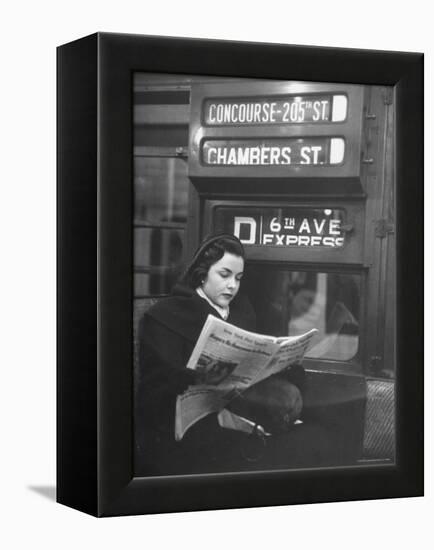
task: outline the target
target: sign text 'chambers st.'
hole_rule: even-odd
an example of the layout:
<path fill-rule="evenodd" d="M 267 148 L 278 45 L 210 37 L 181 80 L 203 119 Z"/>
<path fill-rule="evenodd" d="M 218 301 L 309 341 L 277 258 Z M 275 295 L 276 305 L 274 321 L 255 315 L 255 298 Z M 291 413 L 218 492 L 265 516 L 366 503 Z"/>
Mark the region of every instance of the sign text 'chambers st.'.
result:
<path fill-rule="evenodd" d="M 337 137 L 316 137 L 314 138 L 286 138 L 248 139 L 242 140 L 236 139 L 204 140 L 201 145 L 201 160 L 203 165 L 232 166 L 277 166 L 300 165 L 335 165 L 340 164 L 344 161 L 345 153 L 345 142 L 343 138 Z"/>
<path fill-rule="evenodd" d="M 279 209 L 271 208 L 246 210 L 228 207 L 216 209 L 215 223 L 219 230 L 231 232 L 240 239 L 243 244 L 248 245 L 282 246 L 297 247 L 316 247 L 339 248 L 345 246 L 346 234 L 344 223 L 344 217 L 345 213 L 343 209 L 288 208 Z"/>

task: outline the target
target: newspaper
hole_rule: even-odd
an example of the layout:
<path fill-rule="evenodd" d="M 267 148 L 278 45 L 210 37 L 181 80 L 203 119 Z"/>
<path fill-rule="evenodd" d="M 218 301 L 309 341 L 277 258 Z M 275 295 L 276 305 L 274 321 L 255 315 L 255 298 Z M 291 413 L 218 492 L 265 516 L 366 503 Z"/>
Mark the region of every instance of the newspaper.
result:
<path fill-rule="evenodd" d="M 189 428 L 210 413 L 221 413 L 219 420 L 223 421 L 225 416 L 223 411 L 230 401 L 252 385 L 301 361 L 311 343 L 313 338 L 318 331 L 313 329 L 299 336 L 277 338 L 247 331 L 234 326 L 210 314 L 204 325 L 195 347 L 187 364 L 187 368 L 196 370 L 199 375 L 199 383 L 189 387 L 185 392 L 177 397 L 175 424 L 175 439 L 181 440 Z"/>

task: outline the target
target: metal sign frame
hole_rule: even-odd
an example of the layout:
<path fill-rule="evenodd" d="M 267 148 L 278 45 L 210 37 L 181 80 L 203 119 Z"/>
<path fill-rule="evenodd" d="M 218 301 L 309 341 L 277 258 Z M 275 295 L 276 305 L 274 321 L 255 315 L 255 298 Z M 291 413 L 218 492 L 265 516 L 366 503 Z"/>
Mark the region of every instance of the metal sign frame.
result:
<path fill-rule="evenodd" d="M 201 178 L 246 178 L 253 180 L 307 178 L 360 178 L 360 141 L 363 111 L 363 88 L 359 86 L 344 86 L 340 84 L 325 85 L 302 82 L 259 82 L 224 84 L 197 84 L 192 86 L 191 101 L 191 110 L 192 116 L 190 128 L 189 157 L 189 176 L 194 180 Z M 203 120 L 203 105 L 209 98 L 251 98 L 279 98 L 285 95 L 324 94 L 336 94 L 348 95 L 348 111 L 346 119 L 341 122 L 278 124 L 268 125 L 206 126 Z M 265 166 L 261 165 L 245 166 L 204 165 L 201 158 L 201 150 L 206 140 L 221 140 L 230 139 L 248 142 L 253 139 L 283 139 L 304 137 L 343 138 L 345 142 L 345 159 L 341 165 L 287 165 Z"/>

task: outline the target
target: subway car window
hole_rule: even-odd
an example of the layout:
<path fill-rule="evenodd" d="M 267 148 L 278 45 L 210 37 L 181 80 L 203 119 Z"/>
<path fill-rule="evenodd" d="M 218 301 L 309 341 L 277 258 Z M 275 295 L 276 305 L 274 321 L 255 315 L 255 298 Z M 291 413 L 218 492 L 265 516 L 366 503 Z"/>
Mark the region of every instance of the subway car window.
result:
<path fill-rule="evenodd" d="M 137 286 L 136 291 L 136 296 L 143 296 L 155 294 L 165 294 L 169 293 L 178 276 L 182 261 L 184 230 L 172 228 L 144 227 L 136 227 L 134 234 L 134 255 L 135 261 L 134 268 Z"/>
<path fill-rule="evenodd" d="M 360 301 L 361 284 L 359 275 L 332 273 L 323 273 L 311 271 L 291 271 L 254 265 L 246 270 L 245 285 L 256 313 L 258 331 L 275 336 L 296 336 L 304 333 L 313 328 L 318 330 L 312 346 L 305 357 L 343 361 L 349 361 L 355 357 L 359 347 Z"/>
<path fill-rule="evenodd" d="M 187 203 L 188 183 L 185 162 L 175 158 L 157 158 L 136 156 L 134 160 L 135 191 L 134 212 L 134 281 L 136 297 L 168 294 L 180 272 L 183 256 L 185 226 L 187 219 Z"/>
<path fill-rule="evenodd" d="M 174 158 L 156 158 L 140 156 L 134 156 L 134 178 L 135 200 L 134 223 L 161 224 L 173 223 L 185 225 L 187 217 L 187 206 L 188 184 L 186 164 L 182 160 Z"/>

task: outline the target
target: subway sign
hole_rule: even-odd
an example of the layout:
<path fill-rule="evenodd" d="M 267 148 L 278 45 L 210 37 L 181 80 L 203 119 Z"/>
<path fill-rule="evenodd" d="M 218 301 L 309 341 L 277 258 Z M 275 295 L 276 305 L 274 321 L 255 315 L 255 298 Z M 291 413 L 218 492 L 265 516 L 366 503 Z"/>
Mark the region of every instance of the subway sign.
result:
<path fill-rule="evenodd" d="M 288 138 L 284 139 L 276 138 L 243 140 L 237 139 L 204 140 L 201 147 L 201 161 L 203 165 L 212 166 L 216 165 L 227 166 L 277 166 L 300 165 L 339 165 L 344 161 L 345 153 L 345 142 L 343 138 L 337 137 L 318 137 L 316 138 Z"/>
<path fill-rule="evenodd" d="M 302 95 L 268 98 L 222 98 L 208 99 L 204 102 L 202 119 L 204 125 L 209 126 L 277 125 L 296 124 L 321 124 L 331 122 L 343 122 L 347 119 L 348 103 L 347 95 L 342 94 L 326 95 Z"/>
<path fill-rule="evenodd" d="M 201 189 L 210 188 L 220 180 L 233 180 L 247 189 L 256 182 L 265 187 L 267 181 L 273 180 L 287 186 L 302 178 L 309 178 L 308 193 L 321 180 L 321 185 L 333 181 L 360 187 L 362 129 L 364 102 L 364 91 L 361 85 L 352 85 L 282 81 L 247 80 L 234 82 L 193 83 L 191 91 L 188 163 L 189 178 Z"/>
<path fill-rule="evenodd" d="M 346 245 L 347 233 L 351 230 L 345 223 L 346 212 L 341 208 L 270 208 L 251 208 L 219 207 L 215 209 L 214 225 L 216 230 L 230 232 L 239 238 L 244 245 L 284 247 L 340 249 Z"/>

